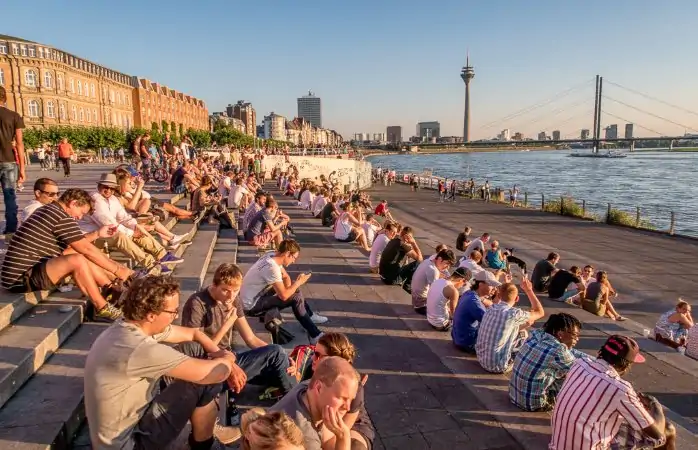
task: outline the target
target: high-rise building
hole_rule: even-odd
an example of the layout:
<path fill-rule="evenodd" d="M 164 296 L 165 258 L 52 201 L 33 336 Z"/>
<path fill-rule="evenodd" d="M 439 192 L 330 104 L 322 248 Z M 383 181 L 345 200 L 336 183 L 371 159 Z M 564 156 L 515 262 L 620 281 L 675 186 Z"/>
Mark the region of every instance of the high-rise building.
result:
<path fill-rule="evenodd" d="M 561 132 L 558 130 L 554 130 L 552 133 L 552 140 L 557 141 L 559 141 L 561 136 Z"/>
<path fill-rule="evenodd" d="M 463 142 L 470 142 L 469 128 L 470 130 L 470 93 L 469 86 L 471 81 L 475 75 L 474 71 L 474 67 L 470 65 L 469 60 L 469 53 L 466 58 L 466 65 L 462 68 L 461 73 L 461 77 L 465 84 L 465 95 L 464 118 L 463 138 Z"/>
<path fill-rule="evenodd" d="M 521 141 L 524 139 L 524 135 L 520 132 L 515 132 L 512 138 L 512 139 L 516 141 Z"/>
<path fill-rule="evenodd" d="M 590 134 L 590 130 L 588 129 L 582 129 L 580 135 L 580 139 L 585 140 L 589 139 Z"/>
<path fill-rule="evenodd" d="M 283 141 L 286 141 L 287 136 L 286 133 L 286 118 L 273 112 L 272 112 L 267 116 L 265 116 L 263 120 L 264 130 L 264 139 L 271 139 Z"/>
<path fill-rule="evenodd" d="M 506 129 L 502 130 L 499 136 L 499 139 L 503 141 L 509 141 L 511 137 L 509 129 Z"/>
<path fill-rule="evenodd" d="M 388 126 L 386 130 L 387 138 L 387 142 L 394 143 L 402 143 L 402 131 L 401 126 Z"/>
<path fill-rule="evenodd" d="M 254 136 L 257 124 L 256 121 L 256 112 L 251 103 L 240 100 L 235 104 L 231 105 L 229 104 L 226 108 L 226 112 L 228 116 L 241 120 L 245 125 L 247 135 Z"/>
<path fill-rule="evenodd" d="M 630 123 L 627 123 L 625 126 L 625 132 L 624 137 L 627 139 L 631 139 L 633 138 L 634 128 L 634 124 Z"/>
<path fill-rule="evenodd" d="M 441 137 L 440 132 L 440 123 L 437 121 L 431 121 L 429 122 L 421 122 L 417 124 L 416 131 L 416 135 L 423 140 L 429 140 L 432 138 L 437 138 Z"/>
<path fill-rule="evenodd" d="M 373 136 L 373 140 L 377 142 L 381 143 L 386 141 L 386 133 L 374 133 Z"/>
<path fill-rule="evenodd" d="M 539 141 L 543 141 L 548 139 L 545 131 L 541 131 L 543 132 L 538 133 L 538 139 Z"/>
<path fill-rule="evenodd" d="M 321 104 L 321 99 L 314 95 L 313 91 L 309 91 L 308 95 L 298 98 L 297 101 L 298 117 L 305 119 L 313 125 L 319 128 L 322 127 Z"/>
<path fill-rule="evenodd" d="M 612 124 L 605 128 L 605 139 L 617 139 L 618 137 L 618 128 L 617 124 Z"/>

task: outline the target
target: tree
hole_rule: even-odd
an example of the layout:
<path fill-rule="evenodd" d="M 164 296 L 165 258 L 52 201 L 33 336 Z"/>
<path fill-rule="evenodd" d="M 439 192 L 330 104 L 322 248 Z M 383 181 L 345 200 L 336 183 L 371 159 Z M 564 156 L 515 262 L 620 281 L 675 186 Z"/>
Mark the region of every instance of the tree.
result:
<path fill-rule="evenodd" d="M 175 122 L 173 120 L 170 124 L 170 128 L 169 129 L 172 135 L 176 135 L 177 131 L 177 127 Z"/>
<path fill-rule="evenodd" d="M 179 138 L 183 137 L 184 133 L 184 130 L 183 125 L 181 122 L 179 125 L 179 131 L 178 135 L 181 137 Z"/>
<path fill-rule="evenodd" d="M 159 127 L 157 123 L 158 122 L 152 122 L 151 127 L 151 132 L 155 132 L 159 131 Z"/>
<path fill-rule="evenodd" d="M 169 131 L 169 128 L 168 124 L 166 120 L 162 120 L 161 123 L 161 130 L 164 134 L 165 133 Z"/>

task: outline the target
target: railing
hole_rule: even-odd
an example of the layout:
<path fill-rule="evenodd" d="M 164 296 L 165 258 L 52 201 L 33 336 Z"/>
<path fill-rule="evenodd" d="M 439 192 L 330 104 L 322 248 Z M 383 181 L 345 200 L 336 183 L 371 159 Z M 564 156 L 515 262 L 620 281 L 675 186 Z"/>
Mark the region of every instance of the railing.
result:
<path fill-rule="evenodd" d="M 641 206 L 620 202 L 604 202 L 597 200 L 576 199 L 568 195 L 553 195 L 520 190 L 516 200 L 516 207 L 534 209 L 582 219 L 635 228 L 662 232 L 672 235 L 680 235 L 698 238 L 698 219 L 695 215 L 676 211 L 673 205 L 662 206 L 650 205 Z M 456 194 L 460 197 L 484 200 L 483 185 L 476 185 L 473 190 L 468 187 L 468 181 L 456 180 Z M 439 181 L 445 181 L 448 193 L 450 193 L 452 179 L 434 176 L 417 175 L 416 179 L 419 187 L 425 189 L 437 189 Z M 512 189 L 491 186 L 489 202 L 496 203 L 513 204 Z M 402 183 L 408 183 L 411 173 L 398 172 L 395 181 Z"/>

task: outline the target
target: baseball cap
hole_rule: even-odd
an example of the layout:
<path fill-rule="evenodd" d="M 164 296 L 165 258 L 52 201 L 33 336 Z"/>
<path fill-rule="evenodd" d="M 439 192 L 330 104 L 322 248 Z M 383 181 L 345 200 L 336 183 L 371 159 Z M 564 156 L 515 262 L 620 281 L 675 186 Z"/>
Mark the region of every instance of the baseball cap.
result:
<path fill-rule="evenodd" d="M 461 278 L 467 279 L 471 277 L 467 269 L 463 267 L 459 267 L 453 272 L 451 276 L 455 276 Z"/>
<path fill-rule="evenodd" d="M 612 335 L 607 340 L 601 349 L 608 352 L 613 355 L 624 359 L 631 362 L 640 363 L 645 362 L 645 358 L 640 352 L 639 346 L 636 341 L 628 337 L 620 335 Z"/>
<path fill-rule="evenodd" d="M 500 283 L 492 273 L 486 270 L 481 270 L 475 274 L 474 279 L 480 282 L 484 282 L 490 286 L 495 287 L 499 287 L 503 283 Z"/>
<path fill-rule="evenodd" d="M 127 166 L 127 170 L 132 177 L 136 177 L 140 174 L 139 173 L 134 167 L 129 166 L 128 168 Z"/>

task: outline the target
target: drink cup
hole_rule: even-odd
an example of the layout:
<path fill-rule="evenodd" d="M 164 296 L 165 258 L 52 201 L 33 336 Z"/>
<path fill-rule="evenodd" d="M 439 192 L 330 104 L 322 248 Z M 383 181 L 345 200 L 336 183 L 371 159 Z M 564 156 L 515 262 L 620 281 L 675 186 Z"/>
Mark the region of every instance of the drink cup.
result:
<path fill-rule="evenodd" d="M 648 329 L 643 329 L 643 334 L 645 338 L 649 338 L 650 336 L 650 330 Z"/>

